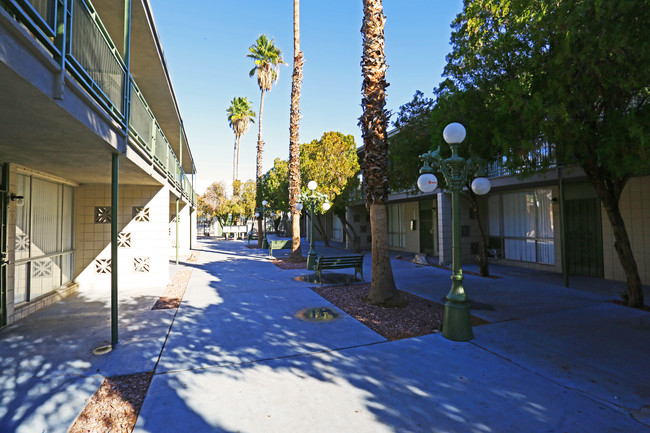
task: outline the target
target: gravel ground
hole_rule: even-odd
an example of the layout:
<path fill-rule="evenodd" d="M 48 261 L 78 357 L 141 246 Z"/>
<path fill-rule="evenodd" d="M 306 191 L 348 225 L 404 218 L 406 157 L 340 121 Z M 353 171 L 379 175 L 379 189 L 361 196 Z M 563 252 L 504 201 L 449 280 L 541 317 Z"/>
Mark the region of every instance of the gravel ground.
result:
<path fill-rule="evenodd" d="M 443 318 L 444 306 L 409 293 L 399 290 L 399 297 L 408 304 L 403 307 L 386 308 L 371 304 L 366 300 L 370 287 L 370 283 L 341 286 L 312 287 L 311 289 L 336 306 L 389 340 L 395 340 L 420 336 L 438 332 Z M 489 323 L 472 315 L 472 325 L 476 326 Z"/>
<path fill-rule="evenodd" d="M 307 265 L 307 259 L 303 257 L 301 261 L 294 261 L 288 258 L 277 259 L 269 259 L 272 263 L 281 269 L 285 270 L 302 269 L 306 269 Z"/>
<path fill-rule="evenodd" d="M 124 376 L 118 376 L 110 378 L 106 378 L 98 390 L 90 400 L 69 431 L 69 433 L 129 432 L 133 430 L 154 372 L 148 372 Z"/>

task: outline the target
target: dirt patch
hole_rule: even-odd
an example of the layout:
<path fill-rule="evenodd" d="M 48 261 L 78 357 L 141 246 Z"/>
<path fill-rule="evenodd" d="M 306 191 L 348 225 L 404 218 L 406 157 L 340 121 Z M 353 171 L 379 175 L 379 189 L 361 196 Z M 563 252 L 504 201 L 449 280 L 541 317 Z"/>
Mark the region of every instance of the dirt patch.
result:
<path fill-rule="evenodd" d="M 307 258 L 304 257 L 299 260 L 293 260 L 289 258 L 276 259 L 269 259 L 272 263 L 281 269 L 286 270 L 302 269 L 306 269 L 307 265 Z"/>
<path fill-rule="evenodd" d="M 395 340 L 420 336 L 439 332 L 443 318 L 444 306 L 437 303 L 403 291 L 399 291 L 399 296 L 408 304 L 403 307 L 388 308 L 372 305 L 366 299 L 370 287 L 370 283 L 341 286 L 311 287 L 312 290 L 371 329 L 390 340 Z M 477 326 L 490 323 L 484 320 L 472 316 L 472 325 Z"/>
<path fill-rule="evenodd" d="M 101 432 L 131 432 L 134 427 L 154 372 L 146 372 L 129 375 L 106 378 L 69 430 L 70 433 Z"/>
<path fill-rule="evenodd" d="M 618 305 L 628 308 L 632 308 L 634 307 L 629 307 L 623 303 L 623 301 L 619 299 L 615 299 L 610 301 L 611 302 Z M 644 305 L 643 307 L 639 308 L 635 308 L 635 309 L 647 312 L 650 312 L 650 306 L 648 305 Z"/>

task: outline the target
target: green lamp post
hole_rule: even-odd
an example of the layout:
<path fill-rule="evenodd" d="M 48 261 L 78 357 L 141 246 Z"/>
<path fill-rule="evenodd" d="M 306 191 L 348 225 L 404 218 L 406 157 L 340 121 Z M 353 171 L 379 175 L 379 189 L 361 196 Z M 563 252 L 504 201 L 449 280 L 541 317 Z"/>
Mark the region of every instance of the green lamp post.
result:
<path fill-rule="evenodd" d="M 443 320 L 442 333 L 445 338 L 456 341 L 470 341 L 473 337 L 469 303 L 462 283 L 463 279 L 461 264 L 460 201 L 460 193 L 467 181 L 469 175 L 482 165 L 478 158 L 465 159 L 458 155 L 458 146 L 464 139 L 466 135 L 465 128 L 459 123 L 451 123 L 443 130 L 443 138 L 450 146 L 452 153 L 451 157 L 443 159 L 440 153 L 440 148 L 419 156 L 424 163 L 417 182 L 419 190 L 426 193 L 433 192 L 439 183 L 433 172 L 438 170 L 444 177 L 448 191 L 452 194 L 452 284 L 451 289 L 446 298 Z M 490 181 L 484 177 L 476 177 L 472 183 L 471 187 L 475 194 L 482 195 L 487 194 L 490 189 Z"/>
<path fill-rule="evenodd" d="M 268 249 L 269 245 L 267 237 L 266 220 L 266 207 L 269 203 L 265 200 L 263 200 L 262 203 L 262 218 L 263 222 L 262 226 L 263 230 L 263 237 L 262 248 L 264 249 Z"/>
<path fill-rule="evenodd" d="M 296 209 L 301 211 L 303 207 L 303 203 L 307 203 L 310 207 L 310 249 L 308 255 L 307 266 L 307 270 L 312 270 L 316 261 L 317 255 L 315 247 L 314 232 L 314 217 L 316 204 L 323 202 L 323 210 L 326 211 L 330 209 L 331 205 L 328 200 L 327 195 L 315 191 L 317 187 L 317 183 L 313 180 L 308 183 L 308 188 L 311 192 L 310 194 L 306 193 L 302 193 L 299 198 L 300 203 L 297 203 Z"/>

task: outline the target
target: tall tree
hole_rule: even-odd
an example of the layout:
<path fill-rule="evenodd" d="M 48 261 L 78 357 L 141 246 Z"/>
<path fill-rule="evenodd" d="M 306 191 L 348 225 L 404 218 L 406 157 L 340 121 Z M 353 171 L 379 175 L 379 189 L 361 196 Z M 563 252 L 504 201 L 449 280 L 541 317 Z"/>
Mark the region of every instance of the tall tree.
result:
<path fill-rule="evenodd" d="M 253 119 L 256 115 L 252 108 L 252 103 L 245 97 L 234 97 L 230 106 L 227 110 L 229 126 L 232 128 L 235 134 L 235 138 L 233 162 L 233 188 L 235 189 L 235 183 L 238 179 L 238 171 L 240 147 L 241 137 L 246 133 L 249 128 L 251 123 L 255 123 Z M 234 191 L 234 195 L 238 195 L 238 191 Z"/>
<path fill-rule="evenodd" d="M 359 120 L 364 144 L 364 155 L 363 174 L 366 190 L 366 204 L 370 211 L 372 243 L 372 277 L 368 299 L 372 304 L 394 305 L 399 303 L 399 295 L 394 280 L 388 247 L 387 199 L 388 193 L 388 153 L 387 132 L 388 114 L 385 108 L 387 83 L 385 78 L 387 67 L 384 51 L 384 35 L 385 17 L 381 0 L 363 0 L 364 17 L 361 31 L 363 38 L 363 51 L 361 65 L 363 78 L 362 91 L 362 103 L 363 113 Z"/>
<path fill-rule="evenodd" d="M 302 183 L 307 184 L 311 179 L 318 183 L 318 191 L 328 196 L 330 201 L 334 201 L 346 189 L 349 184 L 355 180 L 360 168 L 356 151 L 356 144 L 352 135 L 345 135 L 339 132 L 327 132 L 319 139 L 302 145 L 300 151 L 300 160 Z M 316 219 L 316 226 L 325 242 L 328 242 L 324 228 L 320 224 L 320 219 Z M 322 214 L 322 203 L 317 207 Z"/>
<path fill-rule="evenodd" d="M 262 138 L 263 113 L 265 93 L 271 90 L 273 84 L 278 81 L 279 73 L 279 66 L 285 63 L 282 58 L 281 50 L 274 45 L 273 40 L 270 40 L 263 34 L 258 37 L 255 43 L 248 48 L 250 52 L 247 57 L 253 59 L 255 65 L 248 74 L 252 77 L 256 75 L 261 94 L 259 116 L 259 128 L 257 146 L 256 178 L 258 182 L 263 173 L 262 161 L 262 157 L 264 142 Z M 262 218 L 258 218 L 258 232 L 262 233 Z M 262 199 L 258 193 L 257 203 L 258 207 L 261 206 Z M 258 247 L 262 247 L 262 237 L 258 235 Z"/>
<path fill-rule="evenodd" d="M 289 180 L 289 192 L 290 210 L 292 217 L 292 247 L 291 258 L 295 260 L 302 258 L 302 252 L 300 246 L 300 212 L 296 210 L 295 206 L 299 195 L 301 186 L 300 179 L 300 150 L 299 133 L 300 111 L 300 99 L 302 79 L 302 73 L 304 61 L 302 52 L 300 48 L 300 36 L 299 13 L 300 4 L 299 0 L 294 0 L 293 28 L 294 38 L 294 59 L 292 79 L 290 118 Z"/>
<path fill-rule="evenodd" d="M 628 306 L 639 307 L 643 305 L 643 293 L 635 258 L 619 206 L 622 191 L 631 176 L 647 174 L 650 163 L 650 77 L 650 10 L 644 0 L 594 1 L 575 1 L 513 0 L 496 2 L 492 0 L 466 0 L 463 12 L 454 20 L 452 38 L 453 51 L 448 57 L 446 72 L 459 86 L 476 86 L 492 95 L 492 111 L 495 118 L 517 120 L 501 123 L 494 135 L 514 167 L 525 165 L 535 168 L 525 157 L 545 142 L 554 145 L 557 163 L 569 165 L 580 165 L 596 192 L 610 221 L 615 241 L 614 245 L 626 277 L 627 288 L 622 298 Z"/>

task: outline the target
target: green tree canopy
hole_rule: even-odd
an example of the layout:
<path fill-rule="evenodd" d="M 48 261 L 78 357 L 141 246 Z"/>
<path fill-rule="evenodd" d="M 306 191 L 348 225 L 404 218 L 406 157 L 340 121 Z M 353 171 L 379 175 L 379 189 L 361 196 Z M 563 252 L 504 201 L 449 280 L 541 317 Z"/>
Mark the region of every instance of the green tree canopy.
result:
<path fill-rule="evenodd" d="M 289 186 L 288 161 L 275 158 L 273 167 L 263 175 L 260 181 L 260 194 L 262 198 L 268 201 L 270 209 L 274 211 L 289 212 Z"/>
<path fill-rule="evenodd" d="M 203 195 L 199 197 L 202 212 L 207 215 L 216 217 L 223 224 L 227 221 L 229 214 L 234 218 L 240 217 L 249 218 L 253 216 L 255 207 L 255 199 L 256 187 L 254 181 L 250 180 L 244 183 L 241 187 L 241 191 L 239 195 L 229 196 L 225 182 L 221 181 L 212 183 Z"/>
<path fill-rule="evenodd" d="M 642 306 L 643 296 L 637 268 L 619 207 L 621 193 L 630 176 L 648 174 L 650 163 L 650 98 L 650 10 L 644 0 L 591 1 L 561 0 L 550 2 L 543 0 L 465 0 L 463 12 L 453 22 L 452 47 L 445 72 L 459 89 L 478 88 L 488 96 L 486 106 L 494 119 L 484 128 L 490 128 L 495 142 L 513 167 L 529 167 L 536 170 L 537 161 L 531 161 L 529 155 L 547 142 L 555 148 L 554 158 L 561 164 L 578 165 L 583 169 L 601 201 L 612 226 L 617 253 L 627 277 L 627 291 L 624 297 L 629 306 Z"/>
<path fill-rule="evenodd" d="M 341 194 L 348 184 L 358 173 L 360 169 L 353 135 L 345 135 L 339 132 L 325 132 L 320 140 L 314 140 L 301 146 L 300 162 L 301 172 L 301 183 L 305 192 L 309 181 L 314 180 L 318 185 L 317 191 L 327 195 L 331 201 Z M 322 207 L 318 210 L 322 212 Z"/>

